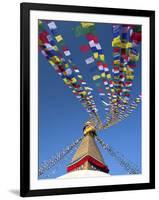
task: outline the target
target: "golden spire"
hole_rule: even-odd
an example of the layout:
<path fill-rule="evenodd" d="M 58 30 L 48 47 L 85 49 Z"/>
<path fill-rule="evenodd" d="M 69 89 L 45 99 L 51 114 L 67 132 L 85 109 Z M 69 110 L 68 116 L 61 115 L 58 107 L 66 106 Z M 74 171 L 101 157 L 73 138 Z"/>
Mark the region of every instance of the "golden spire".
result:
<path fill-rule="evenodd" d="M 97 145 L 95 141 L 96 131 L 95 124 L 91 121 L 89 121 L 85 123 L 83 130 L 84 137 L 79 147 L 74 155 L 70 164 L 67 169 L 68 171 L 81 170 L 81 169 L 86 170 L 96 170 L 103 171 L 108 173 L 109 170 L 108 169 L 104 162 L 104 160 Z"/>

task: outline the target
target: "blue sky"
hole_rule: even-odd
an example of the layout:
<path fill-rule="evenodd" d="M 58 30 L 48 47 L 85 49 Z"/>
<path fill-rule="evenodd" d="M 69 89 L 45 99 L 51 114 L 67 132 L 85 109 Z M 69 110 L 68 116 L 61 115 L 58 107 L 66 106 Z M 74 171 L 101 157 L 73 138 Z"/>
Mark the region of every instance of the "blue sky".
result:
<path fill-rule="evenodd" d="M 88 120 L 88 114 L 80 103 L 72 93 L 70 89 L 66 86 L 61 78 L 51 66 L 43 55 L 39 51 L 39 102 L 38 100 L 39 108 L 39 164 L 43 161 L 48 159 L 52 156 L 61 151 L 65 147 L 73 142 L 82 135 L 83 124 Z M 127 158 L 133 162 L 136 163 L 139 168 L 141 167 L 141 105 L 139 105 L 137 109 L 125 120 L 110 128 L 99 132 L 98 135 L 107 143 L 123 154 Z M 58 27 L 58 32 L 63 35 L 64 40 L 71 52 L 74 63 L 78 66 L 84 78 L 89 86 L 94 88 L 93 94 L 101 119 L 104 120 L 104 108 L 102 105 L 96 90 L 94 83 L 91 78 L 90 68 L 94 65 L 87 65 L 84 60 L 91 55 L 91 52 L 83 53 L 79 50 L 81 45 L 87 44 L 86 38 L 82 37 L 76 38 L 72 29 L 80 23 L 78 22 L 73 22 L 55 21 Z M 106 58 L 106 63 L 111 66 L 112 60 L 112 49 L 111 45 L 112 37 L 112 25 L 110 24 L 97 23 L 96 26 L 97 34 Z M 67 158 L 57 165 L 55 169 L 54 168 L 50 169 L 47 173 L 39 178 L 55 178 L 66 173 L 66 168 L 71 159 L 74 152 L 66 157 Z M 120 175 L 127 174 L 113 158 L 109 156 L 109 154 L 99 146 L 100 149 L 106 164 L 110 170 L 110 175 Z M 131 95 L 132 99 L 141 93 L 141 59 L 140 59 L 135 70 L 135 79 L 133 83 L 132 91 Z M 140 45 L 139 50 L 140 52 Z"/>

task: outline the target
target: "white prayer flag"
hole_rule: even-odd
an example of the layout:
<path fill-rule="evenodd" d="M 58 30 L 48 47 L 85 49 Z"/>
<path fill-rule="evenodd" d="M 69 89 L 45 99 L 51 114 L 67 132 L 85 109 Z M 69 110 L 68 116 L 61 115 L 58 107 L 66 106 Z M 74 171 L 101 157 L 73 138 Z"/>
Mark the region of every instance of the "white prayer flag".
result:
<path fill-rule="evenodd" d="M 69 50 L 65 51 L 64 52 L 65 56 L 70 56 L 71 54 Z"/>
<path fill-rule="evenodd" d="M 92 57 L 90 57 L 85 60 L 86 64 L 90 64 L 94 62 L 94 58 Z"/>
<path fill-rule="evenodd" d="M 48 23 L 49 30 L 50 29 L 56 29 L 57 28 L 55 22 L 52 22 Z"/>
<path fill-rule="evenodd" d="M 89 45 L 91 48 L 96 46 L 95 42 L 92 40 L 90 42 L 89 40 Z"/>

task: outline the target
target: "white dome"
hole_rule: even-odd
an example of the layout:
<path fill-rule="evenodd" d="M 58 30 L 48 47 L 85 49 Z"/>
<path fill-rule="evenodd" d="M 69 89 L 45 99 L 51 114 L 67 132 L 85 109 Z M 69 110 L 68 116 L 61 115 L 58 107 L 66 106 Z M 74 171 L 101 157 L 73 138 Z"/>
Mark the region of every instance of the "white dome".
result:
<path fill-rule="evenodd" d="M 111 175 L 100 171 L 90 170 L 78 170 L 76 171 L 68 172 L 68 173 L 63 175 L 57 178 L 59 179 L 63 179 L 76 178 L 84 178 L 99 177 L 108 177 Z"/>

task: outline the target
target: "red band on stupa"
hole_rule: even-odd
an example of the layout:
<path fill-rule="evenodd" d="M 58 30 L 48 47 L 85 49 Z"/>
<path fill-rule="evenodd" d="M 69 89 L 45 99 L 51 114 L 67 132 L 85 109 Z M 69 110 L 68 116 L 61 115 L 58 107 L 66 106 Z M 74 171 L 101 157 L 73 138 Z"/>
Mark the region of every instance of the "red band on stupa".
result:
<path fill-rule="evenodd" d="M 67 167 L 67 172 L 73 171 L 74 170 L 82 165 L 87 161 L 88 161 L 93 165 L 102 171 L 108 173 L 109 171 L 108 167 L 94 158 L 88 155 L 82 158 L 82 159 L 75 163 Z"/>

